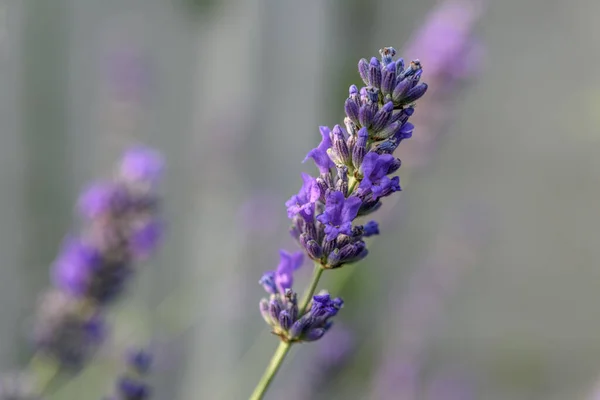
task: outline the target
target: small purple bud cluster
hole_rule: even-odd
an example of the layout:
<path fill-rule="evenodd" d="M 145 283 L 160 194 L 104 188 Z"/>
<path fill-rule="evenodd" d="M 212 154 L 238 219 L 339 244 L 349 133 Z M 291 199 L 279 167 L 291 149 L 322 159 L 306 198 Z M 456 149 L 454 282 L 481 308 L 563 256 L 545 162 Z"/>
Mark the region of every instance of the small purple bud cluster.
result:
<path fill-rule="evenodd" d="M 102 341 L 105 324 L 103 318 L 103 307 L 122 293 L 136 270 L 136 262 L 146 259 L 157 248 L 162 236 L 162 223 L 158 217 L 159 201 L 156 189 L 163 167 L 162 157 L 154 150 L 138 147 L 126 151 L 121 161 L 115 180 L 94 184 L 82 193 L 78 203 L 78 210 L 85 221 L 80 235 L 67 237 L 57 258 L 52 267 L 53 289 L 44 295 L 34 329 L 34 340 L 39 351 L 54 358 L 64 366 L 79 368 Z"/>
<path fill-rule="evenodd" d="M 127 371 L 118 378 L 116 386 L 116 395 L 104 399 L 107 400 L 145 400 L 150 398 L 151 390 L 145 379 L 151 368 L 152 362 L 152 355 L 144 350 L 136 350 L 127 354 L 126 359 Z"/>
<path fill-rule="evenodd" d="M 407 121 L 414 111 L 413 103 L 425 94 L 428 85 L 420 82 L 422 67 L 418 59 L 405 66 L 403 59 L 393 60 L 396 52 L 392 47 L 380 49 L 381 59 L 361 59 L 358 65 L 359 72 L 366 86 L 359 89 L 352 84 L 345 105 L 345 128 L 337 124 L 332 130 L 327 127 L 320 127 L 322 140 L 318 147 L 310 151 L 305 160 L 312 157 L 321 174 L 316 178 L 307 174 L 302 174 L 303 184 L 299 192 L 286 202 L 288 216 L 292 221 L 291 234 L 301 245 L 309 257 L 326 269 L 331 269 L 363 259 L 369 253 L 363 238 L 379 233 L 377 223 L 372 221 L 364 225 L 352 226 L 356 217 L 370 214 L 381 206 L 381 199 L 400 190 L 399 177 L 389 177 L 400 168 L 401 162 L 392 155 L 402 140 L 412 137 L 413 125 Z"/>
<path fill-rule="evenodd" d="M 299 310 L 296 293 L 292 290 L 293 278 L 293 271 L 299 268 L 304 260 L 301 252 L 291 254 L 281 250 L 280 255 L 280 262 L 276 270 L 265 273 L 259 282 L 270 295 L 269 299 L 262 299 L 260 303 L 260 311 L 265 321 L 272 329 L 272 333 L 280 337 L 282 341 L 289 342 L 314 341 L 321 338 L 331 327 L 333 323 L 330 318 L 334 317 L 343 305 L 343 301 L 339 298 L 332 299 L 326 291 L 314 296 L 305 313 L 300 313 L 304 310 Z"/>

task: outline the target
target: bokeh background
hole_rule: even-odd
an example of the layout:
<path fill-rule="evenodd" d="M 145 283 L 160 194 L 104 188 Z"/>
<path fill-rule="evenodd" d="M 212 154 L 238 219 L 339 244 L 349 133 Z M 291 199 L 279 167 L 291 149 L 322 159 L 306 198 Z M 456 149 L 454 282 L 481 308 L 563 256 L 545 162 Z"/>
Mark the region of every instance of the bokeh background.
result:
<path fill-rule="evenodd" d="M 375 55 L 383 45 L 405 50 L 437 1 L 349 0 L 312 1 L 270 0 L 0 0 L 0 286 L 0 370 L 12 371 L 26 364 L 32 352 L 26 339 L 38 295 L 48 284 L 48 271 L 65 233 L 74 228 L 72 213 L 77 193 L 87 181 L 109 175 L 121 150 L 137 142 L 157 147 L 167 157 L 168 169 L 163 188 L 168 226 L 167 240 L 160 254 L 145 266 L 128 297 L 112 309 L 113 341 L 122 344 L 151 343 L 157 358 L 153 382 L 156 399 L 245 399 L 277 346 L 257 312 L 263 289 L 256 283 L 262 272 L 277 265 L 279 248 L 294 250 L 283 203 L 299 186 L 299 172 L 314 170 L 300 160 L 319 140 L 318 126 L 341 123 L 348 84 L 358 82 L 357 59 Z M 383 233 L 370 243 L 371 255 L 360 263 L 325 275 L 322 285 L 346 299 L 337 327 L 319 343 L 294 347 L 267 399 L 403 399 L 449 400 L 593 399 L 600 373 L 600 261 L 598 200 L 600 195 L 600 95 L 599 2 L 595 0 L 489 0 L 473 30 L 480 50 L 474 70 L 445 101 L 448 112 L 439 130 L 443 132 L 422 159 L 407 153 L 400 174 L 405 190 L 377 215 Z M 95 399 L 110 391 L 118 366 L 100 353 L 93 365 L 53 394 L 52 399 Z M 422 106 L 414 137 L 430 119 Z M 300 272 L 299 283 L 307 281 L 310 267 Z"/>

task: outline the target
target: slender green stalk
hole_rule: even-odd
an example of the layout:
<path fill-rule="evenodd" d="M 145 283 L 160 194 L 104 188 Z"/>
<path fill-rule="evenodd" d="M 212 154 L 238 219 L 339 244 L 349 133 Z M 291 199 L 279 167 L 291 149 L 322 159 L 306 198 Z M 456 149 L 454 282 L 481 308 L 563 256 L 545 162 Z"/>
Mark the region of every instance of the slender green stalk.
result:
<path fill-rule="evenodd" d="M 249 399 L 250 400 L 261 400 L 278 371 L 291 347 L 292 343 L 281 341 L 270 361 L 263 375 L 258 383 Z M 315 267 L 313 273 L 310 284 L 305 293 L 299 305 L 299 315 L 303 315 L 305 312 L 315 292 L 321 276 L 324 270 L 319 263 L 315 263 Z"/>
<path fill-rule="evenodd" d="M 313 296 L 321 276 L 324 270 L 320 263 L 316 262 L 315 261 L 315 265 L 311 282 L 309 286 L 305 292 L 303 297 L 299 305 L 299 315 L 303 315 L 305 312 Z"/>
<path fill-rule="evenodd" d="M 291 347 L 291 343 L 281 341 L 269 363 L 269 364 L 251 396 L 250 396 L 249 400 L 261 400 L 266 392 L 270 384 L 274 378 L 284 359 Z"/>

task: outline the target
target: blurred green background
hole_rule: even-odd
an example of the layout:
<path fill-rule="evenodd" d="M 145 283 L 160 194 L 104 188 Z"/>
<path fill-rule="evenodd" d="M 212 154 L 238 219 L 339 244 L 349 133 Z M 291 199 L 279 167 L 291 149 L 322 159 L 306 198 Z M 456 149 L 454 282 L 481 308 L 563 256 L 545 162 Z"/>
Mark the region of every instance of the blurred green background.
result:
<path fill-rule="evenodd" d="M 279 248 L 296 249 L 287 231 L 284 201 L 299 188 L 299 171 L 314 171 L 299 161 L 319 141 L 318 126 L 341 123 L 348 84 L 358 82 L 357 59 L 373 56 L 381 46 L 403 47 L 435 2 L 351 0 L 312 1 L 268 0 L 195 1 L 191 0 L 0 0 L 0 223 L 0 367 L 7 372 L 24 364 L 31 354 L 26 339 L 38 293 L 48 284 L 48 270 L 64 234 L 74 227 L 72 210 L 78 192 L 87 181 L 110 174 L 113 162 L 125 146 L 138 141 L 161 149 L 169 163 L 164 190 L 169 230 L 164 250 L 141 273 L 129 297 L 113 309 L 114 341 L 120 345 L 151 341 L 158 350 L 154 382 L 156 399 L 242 399 L 249 394 L 276 346 L 257 310 L 263 292 L 257 281 L 263 271 L 276 266 Z M 480 73 L 452 104 L 457 115 L 428 166 L 413 174 L 407 164 L 400 169 L 401 181 L 412 173 L 400 200 L 381 215 L 382 235 L 374 240 L 368 260 L 326 275 L 321 287 L 337 288 L 347 301 L 339 320 L 354 335 L 356 351 L 324 385 L 312 384 L 323 344 L 296 346 L 267 399 L 434 399 L 427 389 L 439 376 L 458 375 L 476 399 L 591 399 L 600 371 L 600 248 L 598 244 L 600 177 L 600 97 L 599 2 L 594 0 L 489 1 L 478 31 L 485 53 Z M 119 365 L 100 354 L 97 364 L 51 397 L 57 399 L 94 399 L 109 391 Z M 420 360 L 418 394 L 403 394 L 399 375 L 397 394 L 377 393 L 385 372 L 382 359 L 401 369 L 392 356 Z M 430 323 L 409 316 L 427 312 L 409 305 L 420 291 L 416 274 L 423 269 L 432 274 L 447 273 L 452 284 L 425 284 L 438 300 Z M 120 91 L 111 74 L 111 60 L 123 52 L 132 55 L 144 79 L 131 91 Z M 307 281 L 310 267 L 297 279 Z"/>

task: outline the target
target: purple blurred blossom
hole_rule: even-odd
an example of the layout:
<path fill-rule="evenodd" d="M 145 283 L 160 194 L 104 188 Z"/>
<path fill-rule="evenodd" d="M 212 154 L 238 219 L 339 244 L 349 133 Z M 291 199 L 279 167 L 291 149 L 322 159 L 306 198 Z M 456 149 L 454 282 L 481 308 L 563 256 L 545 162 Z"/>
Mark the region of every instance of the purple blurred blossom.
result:
<path fill-rule="evenodd" d="M 485 8 L 484 0 L 446 0 L 432 10 L 419 29 L 415 33 L 409 42 L 405 51 L 409 54 L 418 54 L 421 60 L 426 66 L 431 89 L 431 95 L 422 100 L 419 106 L 419 112 L 412 120 L 418 128 L 418 134 L 400 149 L 400 158 L 413 168 L 423 167 L 429 162 L 439 142 L 439 138 L 447 132 L 455 117 L 456 101 L 462 90 L 480 72 L 483 56 L 483 47 L 475 30 Z"/>
<path fill-rule="evenodd" d="M 162 157 L 154 150 L 137 146 L 124 153 L 119 174 L 113 181 L 90 185 L 81 195 L 78 202 L 78 211 L 83 217 L 83 227 L 78 235 L 69 235 L 63 244 L 51 269 L 52 278 L 55 288 L 47 293 L 40 305 L 33 332 L 33 337 L 37 350 L 53 358 L 63 366 L 77 369 L 83 365 L 104 339 L 106 328 L 103 317 L 105 304 L 122 294 L 135 269 L 134 264 L 154 252 L 160 243 L 164 228 L 159 216 L 159 196 L 155 189 L 163 167 Z"/>

